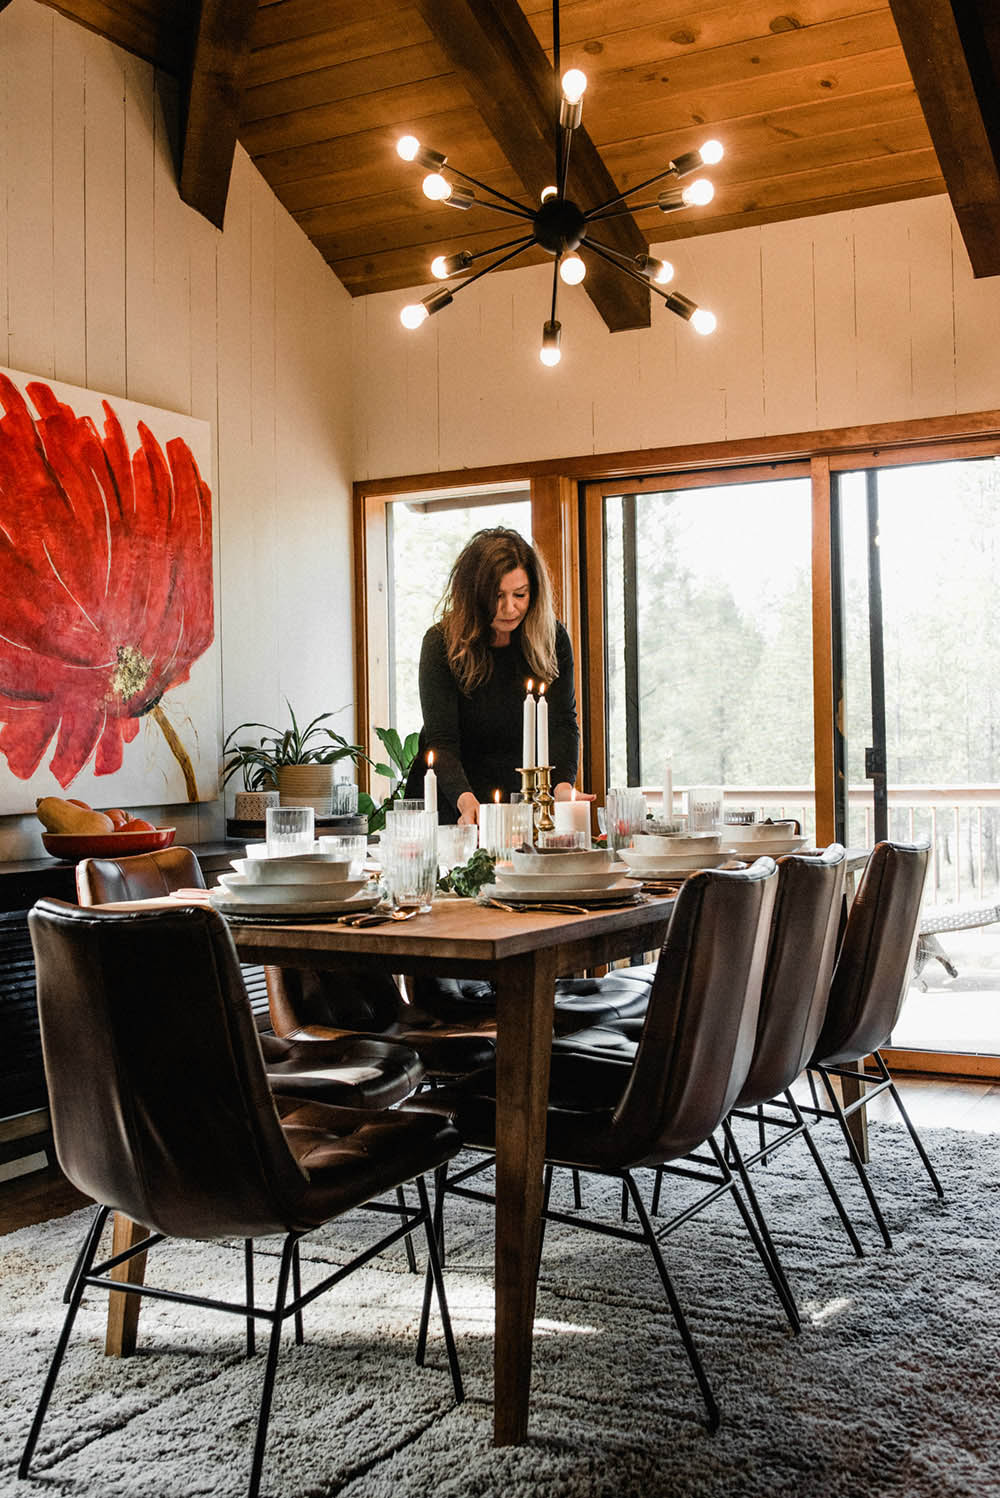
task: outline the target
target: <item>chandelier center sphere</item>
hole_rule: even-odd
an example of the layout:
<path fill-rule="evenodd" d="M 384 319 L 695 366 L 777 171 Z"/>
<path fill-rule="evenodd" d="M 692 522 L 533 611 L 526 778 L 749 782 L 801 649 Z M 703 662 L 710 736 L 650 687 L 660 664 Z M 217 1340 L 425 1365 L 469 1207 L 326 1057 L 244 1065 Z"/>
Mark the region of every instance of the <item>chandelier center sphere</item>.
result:
<path fill-rule="evenodd" d="M 538 243 L 551 254 L 559 255 L 576 249 L 586 236 L 586 221 L 582 212 L 573 201 L 559 197 L 548 198 L 536 211 L 533 220 L 534 235 Z"/>

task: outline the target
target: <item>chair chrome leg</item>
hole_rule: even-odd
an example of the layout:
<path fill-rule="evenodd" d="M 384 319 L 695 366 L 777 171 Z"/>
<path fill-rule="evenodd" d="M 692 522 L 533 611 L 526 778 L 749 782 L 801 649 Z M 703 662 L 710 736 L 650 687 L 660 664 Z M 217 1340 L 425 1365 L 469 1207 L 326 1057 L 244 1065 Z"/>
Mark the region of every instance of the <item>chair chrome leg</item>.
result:
<path fill-rule="evenodd" d="M 102 1208 L 98 1206 L 95 1210 L 88 1233 L 85 1237 L 75 1260 L 73 1268 L 65 1286 L 62 1299 L 64 1304 L 69 1304 L 75 1284 L 91 1246 L 91 1238 L 95 1233 L 98 1237 L 106 1221 L 106 1212 L 102 1217 Z"/>
<path fill-rule="evenodd" d="M 416 1274 L 418 1268 L 412 1240 L 412 1235 L 408 1234 L 404 1240 L 409 1273 Z M 396 1189 L 396 1198 L 401 1210 L 401 1219 L 404 1223 L 408 1220 L 406 1212 L 406 1200 L 403 1187 L 399 1185 Z"/>
<path fill-rule="evenodd" d="M 268 1350 L 261 1396 L 248 1492 L 248 1498 L 258 1498 L 270 1413 L 290 1271 L 295 1260 L 298 1238 L 290 1234 L 285 1241 L 279 1267 Z"/>
<path fill-rule="evenodd" d="M 626 1172 L 623 1178 L 633 1202 L 645 1240 L 650 1249 L 667 1298 L 671 1313 L 701 1392 L 708 1416 L 708 1430 L 713 1433 L 717 1430 L 720 1422 L 720 1412 L 692 1335 L 667 1269 L 649 1217 L 646 1211 L 635 1183 L 630 1174 Z"/>
<path fill-rule="evenodd" d="M 87 1231 L 82 1252 L 78 1257 L 74 1272 L 68 1308 L 18 1468 L 18 1478 L 26 1478 L 48 1406 L 66 1350 L 83 1294 L 85 1277 L 92 1267 L 101 1234 L 111 1209 L 101 1206 Z"/>
<path fill-rule="evenodd" d="M 418 1177 L 416 1181 L 428 1249 L 428 1278 L 432 1277 L 437 1295 L 447 1354 L 456 1400 L 460 1404 L 464 1399 L 464 1391 L 445 1290 L 441 1265 L 426 1187 L 423 1177 Z M 418 1364 L 423 1364 L 426 1347 L 426 1318 L 422 1318 L 421 1338 L 418 1344 Z"/>
<path fill-rule="evenodd" d="M 252 1357 L 255 1353 L 255 1318 L 251 1311 L 254 1304 L 254 1245 L 252 1239 L 245 1239 L 244 1245 L 245 1285 L 246 1302 L 248 1309 L 246 1320 L 246 1336 L 247 1358 Z"/>
<path fill-rule="evenodd" d="M 822 1068 L 818 1068 L 820 1073 L 831 1107 L 839 1125 L 853 1165 L 885 1244 L 889 1248 L 893 1247 L 892 1239 L 869 1178 L 864 1161 L 852 1134 L 845 1114 L 831 1079 Z"/>
<path fill-rule="evenodd" d="M 299 1245 L 300 1240 L 296 1239 L 293 1247 L 292 1262 L 293 1297 L 296 1302 L 301 1298 L 301 1271 Z M 304 1329 L 302 1313 L 301 1309 L 296 1309 L 293 1316 L 294 1334 L 296 1345 L 302 1345 L 304 1341 Z"/>

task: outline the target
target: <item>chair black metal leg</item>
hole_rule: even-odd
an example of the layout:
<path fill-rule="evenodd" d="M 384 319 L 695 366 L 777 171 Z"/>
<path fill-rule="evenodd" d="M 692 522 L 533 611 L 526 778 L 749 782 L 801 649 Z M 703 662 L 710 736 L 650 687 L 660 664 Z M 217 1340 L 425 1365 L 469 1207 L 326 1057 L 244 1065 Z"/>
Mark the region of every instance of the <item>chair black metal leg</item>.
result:
<path fill-rule="evenodd" d="M 408 1234 L 404 1240 L 409 1273 L 416 1274 L 418 1268 L 412 1241 L 412 1235 Z M 401 1210 L 400 1217 L 405 1224 L 408 1220 L 406 1210 L 406 1200 L 403 1187 L 399 1185 L 396 1189 L 396 1197 Z"/>
<path fill-rule="evenodd" d="M 255 1352 L 255 1318 L 251 1311 L 254 1304 L 254 1247 L 252 1239 L 245 1239 L 244 1244 L 245 1286 L 246 1304 L 248 1308 L 248 1313 L 246 1319 L 246 1335 L 247 1357 L 252 1357 Z"/>
<path fill-rule="evenodd" d="M 97 1206 L 95 1210 L 88 1233 L 84 1238 L 63 1292 L 63 1304 L 69 1304 L 71 1296 L 82 1266 L 91 1247 L 92 1236 L 100 1233 L 103 1229 L 107 1214 L 102 1215 L 103 1208 Z"/>
<path fill-rule="evenodd" d="M 574 1207 L 578 1210 L 582 1208 L 582 1204 L 580 1172 L 573 1168 L 572 1173 L 574 1200 Z"/>
<path fill-rule="evenodd" d="M 293 1246 L 292 1265 L 293 1299 L 297 1302 L 301 1296 L 301 1271 L 299 1247 L 299 1242 L 297 1238 Z M 304 1341 L 304 1327 L 301 1309 L 296 1309 L 293 1315 L 294 1334 L 296 1345 L 302 1345 Z"/>
<path fill-rule="evenodd" d="M 720 1171 L 729 1176 L 729 1190 L 757 1253 L 793 1330 L 797 1335 L 801 1330 L 801 1321 L 798 1310 L 772 1242 L 770 1252 L 759 1231 L 753 1215 L 744 1201 L 737 1184 L 728 1168 L 724 1155 L 713 1135 L 709 1141 Z"/>
<path fill-rule="evenodd" d="M 936 1193 L 941 1198 L 945 1197 L 943 1188 L 929 1158 L 918 1133 L 911 1120 L 889 1071 L 881 1055 L 876 1051 L 873 1057 L 881 1072 L 884 1080 L 888 1083 L 888 1089 L 908 1131 Z"/>
<path fill-rule="evenodd" d="M 864 1162 L 852 1134 L 844 1111 L 830 1078 L 823 1069 L 819 1068 L 820 1075 L 849 1153 L 851 1161 L 864 1191 L 873 1215 L 882 1235 L 886 1247 L 892 1247 L 892 1238 L 870 1182 Z"/>
<path fill-rule="evenodd" d="M 627 1222 L 629 1214 L 628 1206 L 629 1204 L 629 1192 L 623 1180 L 622 1187 L 620 1212 L 621 1222 Z"/>
<path fill-rule="evenodd" d="M 83 1280 L 92 1267 L 101 1234 L 110 1212 L 110 1208 L 100 1207 L 86 1234 L 82 1256 L 78 1257 L 67 1311 L 18 1468 L 18 1478 L 27 1478 L 30 1464 L 83 1295 Z"/>
<path fill-rule="evenodd" d="M 546 1165 L 543 1174 L 543 1196 L 542 1200 L 539 1245 L 539 1259 L 543 1250 L 547 1219 L 546 1215 L 550 1201 L 553 1178 L 553 1165 Z M 575 1195 L 578 1190 L 578 1173 L 574 1169 L 573 1174 L 576 1185 Z"/>
<path fill-rule="evenodd" d="M 650 1220 L 631 1175 L 626 1173 L 624 1180 L 632 1198 L 643 1234 L 653 1256 L 668 1302 L 674 1322 L 683 1344 L 703 1398 L 708 1416 L 708 1428 L 713 1433 L 718 1429 L 720 1418 L 719 1408 L 710 1385 L 699 1354 L 668 1272 Z"/>
<path fill-rule="evenodd" d="M 780 1287 L 782 1302 L 793 1328 L 798 1333 L 801 1329 L 801 1317 L 790 1285 L 771 1233 L 731 1127 L 727 1119 L 722 1125 L 726 1146 L 726 1153 L 732 1160 L 739 1175 L 751 1211 L 772 1269 Z M 742 1216 L 742 1202 L 738 1192 L 733 1192 Z"/>
<path fill-rule="evenodd" d="M 768 1162 L 766 1150 L 767 1141 L 765 1120 L 763 1104 L 757 1104 L 757 1111 L 759 1151 L 760 1151 L 759 1164 L 766 1166 Z"/>
<path fill-rule="evenodd" d="M 655 1177 L 650 1209 L 651 1215 L 657 1215 L 659 1212 L 660 1199 L 663 1179 L 663 1171 L 661 1167 L 657 1167 Z"/>
<path fill-rule="evenodd" d="M 783 1095 L 797 1124 L 802 1124 L 802 1136 L 810 1153 L 817 1170 L 851 1243 L 856 1256 L 863 1257 L 864 1250 L 851 1219 L 841 1198 L 835 1187 L 811 1133 L 811 1125 L 807 1124 L 791 1091 L 787 1090 Z"/>
<path fill-rule="evenodd" d="M 428 1275 L 432 1276 L 437 1295 L 450 1371 L 452 1378 L 456 1401 L 460 1403 L 464 1400 L 464 1391 L 445 1290 L 441 1265 L 425 1183 L 422 1177 L 418 1177 L 416 1182 L 425 1228 L 428 1251 Z M 418 1365 L 423 1364 L 426 1347 L 426 1320 L 424 1320 L 418 1345 Z"/>
<path fill-rule="evenodd" d="M 273 1312 L 273 1316 L 260 1403 L 248 1493 L 248 1498 L 258 1498 L 270 1413 L 290 1271 L 296 1256 L 297 1238 L 290 1234 L 285 1241 L 279 1267 Z"/>
<path fill-rule="evenodd" d="M 432 1220 L 433 1231 L 438 1250 L 438 1261 L 441 1266 L 444 1262 L 443 1221 L 444 1199 L 447 1179 L 448 1161 L 435 1170 L 435 1199 Z M 422 1366 L 426 1346 L 433 1279 L 432 1267 L 429 1261 L 426 1270 L 421 1314 L 418 1334 L 416 1362 Z"/>

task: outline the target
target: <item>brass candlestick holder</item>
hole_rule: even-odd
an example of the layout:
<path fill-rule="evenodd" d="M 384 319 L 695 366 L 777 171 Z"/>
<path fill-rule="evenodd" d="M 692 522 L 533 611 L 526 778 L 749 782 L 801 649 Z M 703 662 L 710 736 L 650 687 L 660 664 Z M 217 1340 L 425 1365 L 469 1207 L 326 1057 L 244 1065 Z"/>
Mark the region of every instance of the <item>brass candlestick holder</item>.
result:
<path fill-rule="evenodd" d="M 551 792 L 551 779 L 552 765 L 541 765 L 534 768 L 537 779 L 533 797 L 536 809 L 535 816 L 535 825 L 537 833 L 550 831 L 555 827 L 550 809 L 554 803 L 554 798 Z"/>
<path fill-rule="evenodd" d="M 517 772 L 521 777 L 522 783 L 521 792 L 524 800 L 534 803 L 537 790 L 537 769 L 533 767 L 518 767 Z"/>

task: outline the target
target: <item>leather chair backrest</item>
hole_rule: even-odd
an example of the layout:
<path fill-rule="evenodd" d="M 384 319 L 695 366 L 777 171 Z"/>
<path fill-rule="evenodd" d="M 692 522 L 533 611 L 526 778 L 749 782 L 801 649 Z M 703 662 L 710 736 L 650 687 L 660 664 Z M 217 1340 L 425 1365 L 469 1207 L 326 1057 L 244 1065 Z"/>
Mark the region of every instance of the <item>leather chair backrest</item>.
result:
<path fill-rule="evenodd" d="M 746 1081 L 736 1102 L 746 1108 L 770 1100 L 790 1087 L 809 1062 L 824 1021 L 836 955 L 844 888 L 845 849 L 834 843 L 819 856 L 789 855 L 778 859 L 778 882 L 765 968 L 754 1053 Z"/>
<path fill-rule="evenodd" d="M 80 905 L 89 907 L 113 902 L 161 896 L 182 888 L 206 888 L 199 861 L 188 847 L 175 847 L 115 859 L 95 858 L 82 860 L 76 867 L 77 898 Z"/>
<path fill-rule="evenodd" d="M 707 870 L 691 875 L 681 886 L 654 976 L 646 1018 L 630 1078 L 612 1122 L 618 1158 L 636 1165 L 681 1156 L 708 1138 L 730 1111 L 743 1084 L 752 1056 L 777 874 L 773 859 L 761 858 L 744 871 Z"/>
<path fill-rule="evenodd" d="M 212 1237 L 288 1231 L 307 1183 L 285 1141 L 272 1098 L 232 939 L 217 912 L 193 907 L 130 913 L 86 909 L 55 900 L 42 900 L 28 914 L 36 966 L 39 1016 L 54 1138 L 61 1168 L 78 1189 L 138 1222 L 172 1235 Z"/>
<path fill-rule="evenodd" d="M 860 1059 L 885 1045 L 898 1019 L 912 971 L 924 885 L 930 852 L 929 846 L 882 842 L 873 849 L 851 907 L 831 986 L 826 1018 L 812 1057 L 815 1062 L 835 1065 Z"/>
<path fill-rule="evenodd" d="M 402 1001 L 398 988 L 390 974 L 376 973 L 331 972 L 269 966 L 265 968 L 271 1023 L 276 1035 L 285 1036 L 301 1028 L 316 1026 L 338 1030 L 379 1033 L 399 1020 Z"/>

